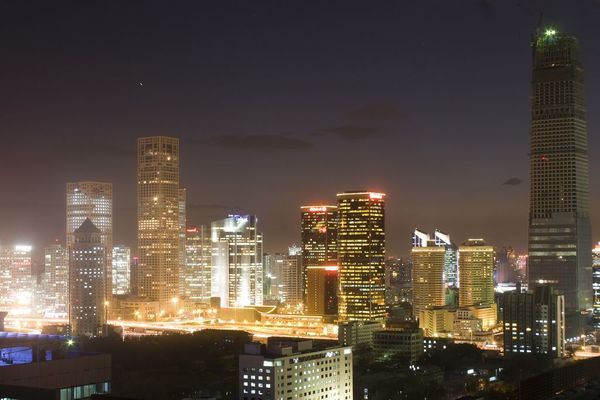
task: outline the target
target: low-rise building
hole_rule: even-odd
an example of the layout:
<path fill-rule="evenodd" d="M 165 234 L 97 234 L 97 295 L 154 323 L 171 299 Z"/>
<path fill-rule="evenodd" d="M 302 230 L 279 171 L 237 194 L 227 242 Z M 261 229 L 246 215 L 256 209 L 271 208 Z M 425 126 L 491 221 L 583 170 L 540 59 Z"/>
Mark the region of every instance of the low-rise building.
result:
<path fill-rule="evenodd" d="M 244 353 L 239 355 L 239 400 L 316 399 L 330 399 L 349 400 L 353 399 L 352 356 L 352 349 L 348 346 L 338 346 L 330 347 L 314 346 L 313 341 L 309 340 L 271 337 L 266 344 L 254 343 L 246 344 Z"/>
<path fill-rule="evenodd" d="M 368 347 L 373 347 L 373 332 L 374 332 L 383 328 L 382 322 L 348 321 L 338 324 L 338 340 L 341 345 L 355 347 L 358 345 L 364 345 Z"/>
<path fill-rule="evenodd" d="M 390 328 L 379 330 L 373 332 L 373 349 L 374 355 L 377 359 L 382 360 L 389 359 L 395 356 L 403 358 L 414 363 L 423 353 L 423 333 L 422 329 L 415 327 L 408 327 L 406 328 Z"/>
<path fill-rule="evenodd" d="M 88 398 L 95 394 L 110 394 L 111 370 L 111 357 L 107 354 L 100 354 L 82 353 L 75 350 L 77 344 L 67 337 L 56 335 L 23 334 L 0 332 L 0 353 L 2 354 L 0 364 L 0 398 L 27 400 L 51 400 L 62 399 L 71 400 Z"/>

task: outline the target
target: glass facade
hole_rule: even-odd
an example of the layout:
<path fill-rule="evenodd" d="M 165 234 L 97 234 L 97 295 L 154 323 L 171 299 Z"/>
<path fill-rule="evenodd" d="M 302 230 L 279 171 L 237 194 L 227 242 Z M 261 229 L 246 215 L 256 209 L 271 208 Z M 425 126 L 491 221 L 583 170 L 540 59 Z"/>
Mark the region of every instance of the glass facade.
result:
<path fill-rule="evenodd" d="M 220 298 L 221 307 L 241 307 L 249 305 L 263 305 L 263 265 L 262 261 L 263 251 L 263 243 L 262 234 L 257 231 L 257 217 L 252 215 L 230 215 L 228 218 L 213 222 L 211 226 L 212 257 L 211 296 Z"/>
<path fill-rule="evenodd" d="M 181 228 L 180 215 L 180 207 L 181 201 L 179 183 L 179 140 L 176 138 L 161 136 L 138 138 L 138 183 L 137 187 L 138 205 L 138 242 L 139 262 L 137 282 L 137 295 L 169 305 L 172 298 L 179 295 L 180 239 Z"/>
<path fill-rule="evenodd" d="M 384 201 L 385 193 L 366 192 L 346 192 L 337 195 L 338 201 L 338 243 L 339 285 L 339 317 L 341 321 L 350 320 L 382 320 L 385 316 L 386 311 L 385 300 L 385 246 Z"/>

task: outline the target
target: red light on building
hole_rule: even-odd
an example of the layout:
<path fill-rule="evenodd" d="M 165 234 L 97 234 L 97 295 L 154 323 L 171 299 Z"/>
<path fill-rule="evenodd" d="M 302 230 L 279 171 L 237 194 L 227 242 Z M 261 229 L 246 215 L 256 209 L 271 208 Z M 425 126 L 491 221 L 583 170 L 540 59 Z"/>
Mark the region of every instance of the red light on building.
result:
<path fill-rule="evenodd" d="M 191 227 L 193 228 L 188 228 L 187 227 L 186 232 L 191 233 L 196 233 L 198 232 L 198 228 L 196 227 Z"/>
<path fill-rule="evenodd" d="M 320 207 L 310 207 L 309 210 L 311 212 L 323 212 L 327 211 L 327 207 L 323 206 L 318 206 Z"/>
<path fill-rule="evenodd" d="M 372 199 L 383 199 L 384 195 L 383 193 L 375 193 L 371 192 L 370 194 L 369 192 L 369 198 Z"/>

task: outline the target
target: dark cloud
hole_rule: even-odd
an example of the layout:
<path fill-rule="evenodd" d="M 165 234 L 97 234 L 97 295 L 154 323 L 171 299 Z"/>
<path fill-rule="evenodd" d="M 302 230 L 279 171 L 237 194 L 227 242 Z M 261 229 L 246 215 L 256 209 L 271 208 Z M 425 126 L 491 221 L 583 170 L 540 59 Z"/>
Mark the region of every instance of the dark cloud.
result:
<path fill-rule="evenodd" d="M 311 142 L 301 139 L 283 135 L 262 134 L 256 135 L 248 135 L 244 136 L 236 135 L 226 135 L 212 136 L 198 142 L 202 144 L 206 144 L 231 149 L 264 151 L 287 150 L 306 150 L 314 147 Z"/>
<path fill-rule="evenodd" d="M 503 183 L 503 185 L 512 186 L 517 186 L 521 184 L 522 184 L 522 180 L 520 178 L 516 177 L 511 177 L 513 178 L 510 178 Z"/>
<path fill-rule="evenodd" d="M 404 119 L 406 116 L 399 108 L 392 104 L 382 103 L 376 103 L 374 104 L 368 104 L 347 113 L 347 115 L 350 119 L 362 121 L 386 121 L 391 120 Z"/>
<path fill-rule="evenodd" d="M 326 135 L 338 137 L 348 141 L 354 141 L 367 139 L 381 136 L 385 133 L 383 128 L 374 126 L 348 124 L 322 129 L 319 132 Z"/>

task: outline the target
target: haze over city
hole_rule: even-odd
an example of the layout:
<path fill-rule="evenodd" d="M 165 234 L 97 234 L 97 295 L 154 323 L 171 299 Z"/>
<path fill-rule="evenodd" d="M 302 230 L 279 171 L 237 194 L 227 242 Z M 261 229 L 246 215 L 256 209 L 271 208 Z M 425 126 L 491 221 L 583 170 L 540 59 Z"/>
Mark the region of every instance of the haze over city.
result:
<path fill-rule="evenodd" d="M 600 79 L 597 73 L 600 55 L 594 42 L 600 34 L 600 5 L 594 1 L 548 1 L 383 2 L 374 8 L 358 1 L 272 3 L 267 2 L 153 3 L 118 2 L 83 6 L 73 2 L 69 8 L 44 3 L 33 9 L 20 2 L 0 3 L 0 42 L 5 54 L 2 64 L 2 154 L 0 214 L 2 243 L 32 243 L 38 247 L 64 237 L 64 191 L 66 182 L 85 180 L 109 181 L 114 183 L 114 242 L 136 247 L 136 137 L 162 134 L 181 138 L 181 184 L 188 189 L 188 223 L 208 223 L 234 211 L 256 214 L 265 236 L 265 251 L 280 251 L 299 240 L 299 205 L 312 203 L 335 204 L 335 194 L 346 190 L 363 189 L 387 192 L 386 254 L 408 255 L 413 228 L 438 228 L 451 233 L 457 242 L 476 235 L 497 246 L 509 245 L 526 250 L 531 37 L 543 7 L 544 19 L 577 36 L 581 43 L 586 73 L 590 155 L 600 151 L 596 133 L 600 118 Z M 600 164 L 590 156 L 592 227 L 600 226 L 596 187 L 600 182 Z"/>

